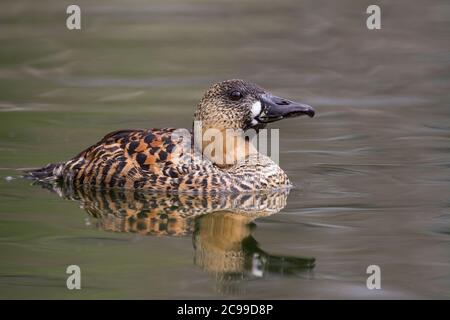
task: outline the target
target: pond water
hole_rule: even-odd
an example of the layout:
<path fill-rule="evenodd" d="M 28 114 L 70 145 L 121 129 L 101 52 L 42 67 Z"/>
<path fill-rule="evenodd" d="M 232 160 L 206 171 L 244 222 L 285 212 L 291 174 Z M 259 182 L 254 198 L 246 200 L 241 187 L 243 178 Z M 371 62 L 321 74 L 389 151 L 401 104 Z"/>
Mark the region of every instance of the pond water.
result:
<path fill-rule="evenodd" d="M 65 26 L 65 4 L 58 1 L 2 1 L 0 5 L 0 255 L 0 298 L 100 298 L 284 298 L 288 299 L 345 298 L 369 299 L 450 298 L 450 44 L 448 37 L 450 22 L 450 5 L 444 1 L 382 1 L 382 30 L 369 31 L 365 23 L 368 1 L 280 1 L 276 3 L 249 0 L 233 3 L 222 1 L 77 1 L 82 10 L 82 31 L 68 31 Z M 55 193 L 20 178 L 21 169 L 69 159 L 110 131 L 127 128 L 190 127 L 195 106 L 209 84 L 230 78 L 243 78 L 257 83 L 275 94 L 311 104 L 316 108 L 316 118 L 291 119 L 274 124 L 271 128 L 280 128 L 280 164 L 296 186 L 289 193 L 252 198 L 263 208 L 257 212 L 246 209 L 246 199 L 207 199 L 113 191 L 105 193 Z M 82 290 L 66 289 L 66 267 L 77 264 L 82 270 Z M 381 269 L 381 290 L 367 290 L 367 266 L 378 265 Z"/>

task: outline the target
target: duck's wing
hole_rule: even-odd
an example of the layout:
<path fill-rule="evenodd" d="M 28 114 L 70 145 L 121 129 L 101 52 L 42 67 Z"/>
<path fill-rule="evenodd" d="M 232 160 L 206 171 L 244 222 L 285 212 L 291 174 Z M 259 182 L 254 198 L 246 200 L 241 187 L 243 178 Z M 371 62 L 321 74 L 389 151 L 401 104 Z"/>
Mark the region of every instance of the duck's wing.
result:
<path fill-rule="evenodd" d="M 96 144 L 83 151 L 73 159 L 82 157 L 88 160 L 99 160 L 99 158 L 106 160 L 111 156 L 114 158 L 122 156 L 127 160 L 135 162 L 144 169 L 150 169 L 149 166 L 156 164 L 162 164 L 172 159 L 176 146 L 183 140 L 174 136 L 175 129 L 169 127 L 164 129 L 148 129 L 120 130 L 109 133 L 101 140 Z"/>
<path fill-rule="evenodd" d="M 149 181 L 160 189 L 172 189 L 180 173 L 179 158 L 189 153 L 191 149 L 189 132 L 179 131 L 180 129 L 167 128 L 163 129 L 121 130 L 109 133 L 99 142 L 83 151 L 65 164 L 61 174 L 64 180 L 68 179 L 76 184 L 87 184 L 99 186 L 141 188 L 148 185 Z M 167 183 L 167 188 L 163 185 Z"/>

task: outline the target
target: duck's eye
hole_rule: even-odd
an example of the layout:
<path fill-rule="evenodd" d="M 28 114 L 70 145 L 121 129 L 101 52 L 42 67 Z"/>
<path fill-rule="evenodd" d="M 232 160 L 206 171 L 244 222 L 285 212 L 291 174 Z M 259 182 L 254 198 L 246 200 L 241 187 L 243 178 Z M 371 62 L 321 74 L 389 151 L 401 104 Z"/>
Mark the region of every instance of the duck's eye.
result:
<path fill-rule="evenodd" d="M 242 98 L 242 93 L 239 91 L 235 90 L 230 93 L 230 96 L 231 100 L 236 101 Z"/>

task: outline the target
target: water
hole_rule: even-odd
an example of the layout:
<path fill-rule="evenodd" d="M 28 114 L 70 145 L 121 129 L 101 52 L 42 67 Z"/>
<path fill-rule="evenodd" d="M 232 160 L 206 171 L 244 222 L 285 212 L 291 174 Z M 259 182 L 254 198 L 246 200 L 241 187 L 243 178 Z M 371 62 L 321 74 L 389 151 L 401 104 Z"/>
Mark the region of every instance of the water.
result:
<path fill-rule="evenodd" d="M 58 1 L 3 1 L 0 5 L 0 240 L 0 298 L 274 298 L 301 299 L 324 298 L 450 298 L 450 149 L 449 40 L 450 6 L 444 1 L 406 1 L 382 2 L 382 30 L 369 32 L 365 26 L 365 10 L 371 1 L 281 1 L 276 5 L 259 1 L 226 2 L 180 1 L 77 1 L 82 9 L 82 31 L 68 31 L 64 26 L 65 6 Z M 204 199 L 161 199 L 154 195 L 79 194 L 62 197 L 19 178 L 20 170 L 70 158 L 108 132 L 123 128 L 166 127 L 189 127 L 195 105 L 208 85 L 227 78 L 244 78 L 255 82 L 277 94 L 314 105 L 317 117 L 286 120 L 271 127 L 280 127 L 280 164 L 297 187 L 287 195 L 252 200 L 268 205 L 260 213 L 245 212 L 242 198 L 234 207 L 221 203 L 219 214 L 207 214 L 209 202 Z M 67 265 L 78 264 L 82 271 L 82 290 L 70 291 L 65 287 Z M 382 274 L 382 290 L 366 289 L 366 267 L 379 264 Z M 197 212 L 196 218 L 179 218 L 179 212 Z M 159 215 L 156 221 L 145 216 L 142 212 Z"/>

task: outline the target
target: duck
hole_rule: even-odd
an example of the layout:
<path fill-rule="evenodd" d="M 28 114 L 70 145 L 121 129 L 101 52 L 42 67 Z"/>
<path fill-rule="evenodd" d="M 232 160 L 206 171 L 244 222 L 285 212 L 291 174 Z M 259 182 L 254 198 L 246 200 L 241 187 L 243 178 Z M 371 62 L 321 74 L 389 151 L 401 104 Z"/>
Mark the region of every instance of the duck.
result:
<path fill-rule="evenodd" d="M 43 167 L 25 171 L 25 177 L 49 184 L 63 184 L 72 188 L 117 188 L 152 191 L 203 194 L 232 193 L 247 193 L 278 190 L 293 187 L 285 172 L 268 156 L 258 151 L 252 142 L 252 137 L 260 132 L 269 124 L 284 119 L 298 117 L 305 115 L 312 118 L 315 114 L 314 109 L 309 105 L 275 96 L 254 83 L 239 79 L 232 79 L 216 83 L 209 87 L 198 104 L 191 129 L 164 128 L 160 129 L 125 129 L 112 132 L 104 136 L 100 141 L 84 150 L 67 161 L 49 164 Z"/>

